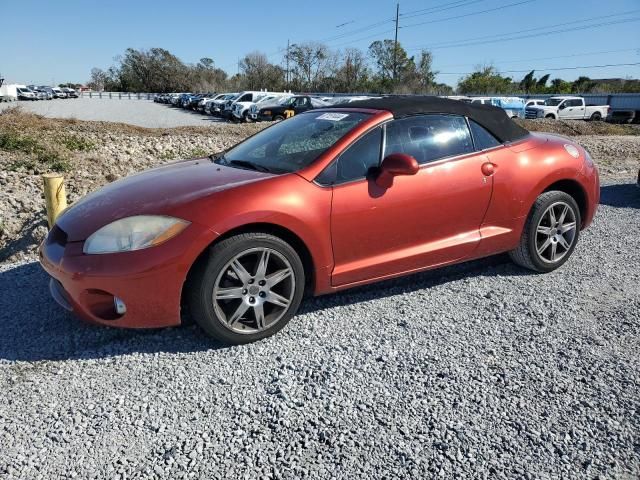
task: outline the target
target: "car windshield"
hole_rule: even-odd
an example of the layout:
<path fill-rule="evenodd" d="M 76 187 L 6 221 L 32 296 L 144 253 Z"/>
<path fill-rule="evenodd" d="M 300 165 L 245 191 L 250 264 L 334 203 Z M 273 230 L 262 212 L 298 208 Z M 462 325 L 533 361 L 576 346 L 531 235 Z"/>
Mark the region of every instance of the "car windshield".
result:
<path fill-rule="evenodd" d="M 275 173 L 287 173 L 297 171 L 313 163 L 316 159 L 356 126 L 371 115 L 353 112 L 333 112 L 317 112 L 298 115 L 274 125 L 264 130 L 215 158 L 215 162 L 224 165 L 235 167 Z"/>
<path fill-rule="evenodd" d="M 564 100 L 562 99 L 555 98 L 546 99 L 544 104 L 547 106 L 557 106 Z"/>

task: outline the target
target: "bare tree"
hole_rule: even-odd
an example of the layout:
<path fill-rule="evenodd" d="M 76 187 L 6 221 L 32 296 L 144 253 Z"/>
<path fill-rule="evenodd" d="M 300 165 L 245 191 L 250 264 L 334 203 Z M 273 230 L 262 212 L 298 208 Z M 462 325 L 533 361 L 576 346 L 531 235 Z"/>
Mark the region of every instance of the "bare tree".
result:
<path fill-rule="evenodd" d="M 324 78 L 330 74 L 331 67 L 335 61 L 335 57 L 331 55 L 326 45 L 315 42 L 310 42 L 301 44 L 294 44 L 289 47 L 288 58 L 292 65 L 294 85 L 299 89 L 314 89 Z"/>
<path fill-rule="evenodd" d="M 281 67 L 270 63 L 265 53 L 255 51 L 248 54 L 240 61 L 240 69 L 244 77 L 242 83 L 246 89 L 255 90 L 265 88 L 273 91 L 282 90 L 284 82 L 284 72 Z"/>

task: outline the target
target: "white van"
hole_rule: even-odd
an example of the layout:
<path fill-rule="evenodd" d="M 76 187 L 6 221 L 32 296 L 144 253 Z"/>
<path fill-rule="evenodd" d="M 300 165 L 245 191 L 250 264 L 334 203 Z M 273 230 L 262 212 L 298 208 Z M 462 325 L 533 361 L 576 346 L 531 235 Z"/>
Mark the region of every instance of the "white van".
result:
<path fill-rule="evenodd" d="M 13 101 L 17 101 L 18 98 L 17 85 L 13 84 L 3 84 L 0 88 L 0 101 L 8 102 Z"/>

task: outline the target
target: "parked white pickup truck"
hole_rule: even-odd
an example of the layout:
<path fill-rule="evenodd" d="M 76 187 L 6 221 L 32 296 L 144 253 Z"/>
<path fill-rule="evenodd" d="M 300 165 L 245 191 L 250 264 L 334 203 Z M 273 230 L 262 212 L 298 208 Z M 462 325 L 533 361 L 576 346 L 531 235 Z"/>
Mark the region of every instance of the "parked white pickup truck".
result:
<path fill-rule="evenodd" d="M 567 96 L 559 96 L 548 98 L 543 105 L 532 105 L 527 107 L 525 111 L 525 118 L 530 119 L 540 118 L 557 119 L 574 119 L 598 121 L 607 118 L 610 106 L 606 105 L 586 105 L 583 97 Z"/>

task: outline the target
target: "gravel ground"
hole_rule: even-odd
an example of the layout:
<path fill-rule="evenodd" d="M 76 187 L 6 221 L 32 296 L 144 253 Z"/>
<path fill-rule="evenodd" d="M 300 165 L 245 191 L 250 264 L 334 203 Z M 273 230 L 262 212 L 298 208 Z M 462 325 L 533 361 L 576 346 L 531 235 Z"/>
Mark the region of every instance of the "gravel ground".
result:
<path fill-rule="evenodd" d="M 538 276 L 517 268 L 501 256 L 308 301 L 302 313 L 279 335 L 249 346 L 223 347 L 207 340 L 195 326 L 144 332 L 113 330 L 80 324 L 49 300 L 46 276 L 35 262 L 0 266 L 0 372 L 0 478 L 338 478 L 638 478 L 640 474 L 640 193 L 632 184 L 616 183 L 602 187 L 602 204 L 593 226 L 583 234 L 572 259 L 557 272 Z"/>
<path fill-rule="evenodd" d="M 51 118 L 71 118 L 79 120 L 120 122 L 143 127 L 156 128 L 168 128 L 186 126 L 205 126 L 223 121 L 218 118 L 160 104 L 145 100 L 82 98 L 77 99 L 71 99 L 30 102 L 25 101 L 6 103 L 0 103 L 0 111 L 18 104 L 26 111 L 42 115 Z"/>

